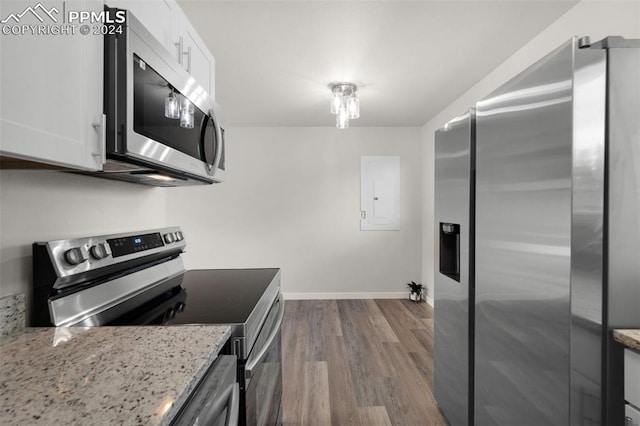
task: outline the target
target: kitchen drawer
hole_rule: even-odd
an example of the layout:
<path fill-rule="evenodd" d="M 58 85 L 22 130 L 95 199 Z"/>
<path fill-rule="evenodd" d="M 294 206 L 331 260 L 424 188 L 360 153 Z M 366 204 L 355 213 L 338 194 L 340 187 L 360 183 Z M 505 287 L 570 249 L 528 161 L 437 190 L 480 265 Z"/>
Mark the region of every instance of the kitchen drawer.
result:
<path fill-rule="evenodd" d="M 625 407 L 625 426 L 640 426 L 640 411 L 636 410 L 635 408 L 628 404 Z"/>
<path fill-rule="evenodd" d="M 640 407 L 640 353 L 637 352 L 630 349 L 624 349 L 624 358 L 625 376 L 624 381 L 625 383 L 624 396 L 627 401 L 636 407 Z"/>

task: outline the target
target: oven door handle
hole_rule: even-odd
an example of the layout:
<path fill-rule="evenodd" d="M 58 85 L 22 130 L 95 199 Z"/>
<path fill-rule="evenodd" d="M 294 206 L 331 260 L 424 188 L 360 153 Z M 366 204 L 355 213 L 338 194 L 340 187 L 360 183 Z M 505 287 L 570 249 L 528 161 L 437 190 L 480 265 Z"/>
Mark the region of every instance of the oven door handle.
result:
<path fill-rule="evenodd" d="M 231 394 L 228 405 L 226 421 L 225 426 L 238 426 L 239 422 L 239 402 L 240 398 L 239 383 L 235 383 L 232 388 Z"/>
<path fill-rule="evenodd" d="M 195 423 L 201 422 L 207 425 L 217 420 L 226 407 L 227 411 L 224 426 L 238 426 L 239 420 L 239 401 L 240 397 L 239 392 L 239 383 L 236 382 L 228 387 L 223 394 L 208 404 L 207 412 L 202 412 Z"/>
<path fill-rule="evenodd" d="M 278 318 L 274 326 L 271 331 L 266 343 L 261 349 L 254 359 L 248 362 L 245 366 L 245 378 L 247 381 L 247 385 L 251 378 L 254 370 L 257 365 L 262 362 L 268 351 L 270 349 L 280 330 L 284 315 L 284 302 L 282 294 L 280 294 L 277 301 L 280 310 Z"/>

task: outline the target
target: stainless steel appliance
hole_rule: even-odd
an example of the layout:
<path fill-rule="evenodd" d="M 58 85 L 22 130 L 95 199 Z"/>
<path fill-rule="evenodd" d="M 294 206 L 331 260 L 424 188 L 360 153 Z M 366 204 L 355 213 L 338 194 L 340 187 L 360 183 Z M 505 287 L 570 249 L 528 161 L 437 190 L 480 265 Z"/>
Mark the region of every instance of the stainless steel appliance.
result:
<path fill-rule="evenodd" d="M 34 326 L 62 326 L 218 324 L 231 326 L 233 334 L 221 353 L 237 357 L 237 381 L 239 385 L 239 424 L 272 425 L 279 423 L 282 387 L 281 343 L 280 328 L 284 312 L 284 305 L 280 289 L 280 269 L 184 270 L 181 255 L 187 243 L 179 227 L 171 227 L 158 230 L 33 243 L 34 286 L 31 322 Z M 232 392 L 226 387 L 227 392 L 216 398 L 233 403 Z M 212 404 L 210 412 L 220 412 L 220 403 Z"/>
<path fill-rule="evenodd" d="M 450 299 L 464 300 L 461 294 L 439 297 L 437 293 L 441 272 L 436 272 L 436 345 L 455 344 L 456 339 L 474 343 L 474 382 L 473 416 L 465 420 L 445 412 L 453 424 L 517 425 L 615 425 L 624 423 L 622 349 L 613 342 L 612 328 L 640 328 L 640 286 L 636 283 L 640 272 L 640 229 L 637 225 L 640 207 L 640 41 L 611 37 L 590 45 L 588 39 L 572 39 L 476 104 L 475 171 L 475 282 L 474 327 L 475 337 L 465 338 L 470 333 L 466 321 L 457 327 L 445 312 L 455 312 L 441 303 Z M 443 182 L 437 173 L 436 191 L 454 186 L 448 174 Z M 444 152 L 435 154 L 442 167 L 453 159 Z M 440 349 L 436 348 L 436 369 L 443 364 L 438 359 Z M 455 337 L 439 332 L 450 328 Z M 436 380 L 446 370 L 435 371 Z M 466 304 L 457 304 L 459 314 Z"/>
<path fill-rule="evenodd" d="M 104 107 L 106 118 L 106 155 L 108 160 L 99 176 L 158 186 L 179 186 L 220 182 L 224 179 L 225 167 L 225 145 L 221 109 L 202 86 L 203 82 L 197 82 L 159 42 L 149 33 L 131 13 L 127 11 L 125 32 L 105 35 Z"/>
<path fill-rule="evenodd" d="M 226 426 L 237 425 L 239 421 L 239 402 L 240 398 L 239 385 L 236 380 L 237 368 L 237 361 L 235 356 L 229 355 L 222 355 L 217 358 L 199 383 L 189 399 L 176 416 L 173 425 L 199 425 Z"/>
<path fill-rule="evenodd" d="M 474 250 L 474 202 L 475 112 L 473 109 L 452 120 L 435 133 L 435 220 L 438 225 L 439 244 L 437 248 L 438 270 L 434 278 L 435 287 L 434 358 L 434 392 L 442 412 L 452 425 L 467 425 L 473 410 L 473 372 Z"/>

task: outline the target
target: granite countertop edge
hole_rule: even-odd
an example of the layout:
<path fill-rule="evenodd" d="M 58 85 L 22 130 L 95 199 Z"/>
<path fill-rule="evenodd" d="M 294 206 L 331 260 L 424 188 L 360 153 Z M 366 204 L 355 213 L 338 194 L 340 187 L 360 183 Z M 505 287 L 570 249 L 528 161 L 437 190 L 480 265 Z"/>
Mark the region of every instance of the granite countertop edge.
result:
<path fill-rule="evenodd" d="M 53 420 L 76 424 L 79 416 L 87 415 L 83 409 L 102 408 L 103 398 L 109 398 L 111 407 L 88 414 L 87 421 L 99 421 L 103 424 L 127 424 L 135 419 L 137 424 L 164 426 L 171 424 L 182 407 L 217 357 L 231 335 L 231 328 L 223 325 L 181 325 L 175 326 L 74 327 L 46 328 L 25 328 L 22 333 L 2 339 L 0 346 L 0 424 L 48 424 Z M 137 397 L 144 400 L 144 405 L 131 401 Z M 52 411 L 45 408 L 58 405 L 59 409 Z M 115 378 L 116 383 L 108 381 Z"/>
<path fill-rule="evenodd" d="M 231 335 L 231 327 L 226 327 L 227 331 L 222 335 L 210 353 L 207 359 L 205 359 L 197 372 L 192 377 L 189 381 L 180 395 L 174 402 L 172 406 L 163 417 L 160 421 L 157 426 L 169 426 L 174 419 L 195 388 L 204 376 L 212 364 L 217 358 L 222 348 Z"/>
<path fill-rule="evenodd" d="M 631 349 L 638 351 L 640 351 L 640 329 L 615 329 L 614 332 L 614 339 L 618 342 L 622 344 Z"/>

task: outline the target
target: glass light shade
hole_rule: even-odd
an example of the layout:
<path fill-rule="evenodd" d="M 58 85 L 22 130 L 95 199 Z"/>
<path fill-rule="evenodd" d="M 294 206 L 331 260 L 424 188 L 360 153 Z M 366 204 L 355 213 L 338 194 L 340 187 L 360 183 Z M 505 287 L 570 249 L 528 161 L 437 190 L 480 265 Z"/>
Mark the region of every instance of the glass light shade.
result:
<path fill-rule="evenodd" d="M 339 129 L 345 129 L 349 127 L 349 121 L 348 114 L 346 108 L 342 107 L 339 111 L 339 112 L 336 117 L 336 127 Z"/>
<path fill-rule="evenodd" d="M 331 113 L 334 114 L 338 114 L 341 108 L 343 107 L 344 103 L 344 98 L 342 92 L 336 91 L 333 92 L 333 97 L 331 105 Z"/>
<path fill-rule="evenodd" d="M 180 110 L 179 101 L 175 94 L 172 90 L 168 97 L 165 100 L 165 117 L 171 119 L 178 119 L 180 116 Z"/>
<path fill-rule="evenodd" d="M 359 112 L 360 106 L 359 100 L 355 95 L 353 96 L 348 98 L 347 103 L 348 118 L 351 119 L 358 119 L 360 115 L 360 110 Z"/>
<path fill-rule="evenodd" d="M 180 126 L 184 128 L 190 129 L 194 128 L 194 107 L 192 103 L 185 98 L 182 103 L 180 114 Z"/>

